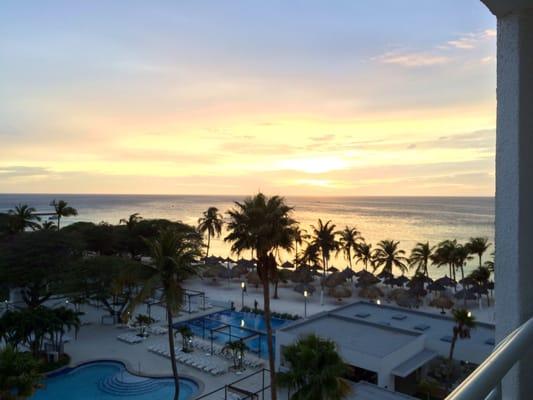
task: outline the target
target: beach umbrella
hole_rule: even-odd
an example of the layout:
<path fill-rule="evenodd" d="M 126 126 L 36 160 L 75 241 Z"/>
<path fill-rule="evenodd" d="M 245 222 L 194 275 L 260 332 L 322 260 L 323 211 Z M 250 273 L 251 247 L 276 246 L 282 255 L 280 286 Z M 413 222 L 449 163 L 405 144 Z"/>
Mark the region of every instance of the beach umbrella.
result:
<path fill-rule="evenodd" d="M 248 283 L 254 285 L 258 285 L 261 281 L 259 276 L 257 272 L 253 271 L 251 272 L 250 272 L 246 275 L 246 279 Z"/>
<path fill-rule="evenodd" d="M 387 271 L 381 271 L 377 276 L 378 278 L 383 279 L 390 279 L 394 277 L 393 274 Z"/>
<path fill-rule="evenodd" d="M 255 268 L 255 265 L 253 261 L 251 260 L 244 259 L 240 259 L 237 261 L 237 265 L 245 268 L 249 270 L 251 270 Z"/>
<path fill-rule="evenodd" d="M 235 261 L 229 257 L 228 257 L 224 259 L 224 263 L 235 263 Z"/>
<path fill-rule="evenodd" d="M 219 258 L 214 256 L 208 256 L 210 257 L 206 257 L 204 261 L 205 263 L 206 264 L 215 265 L 219 263 Z"/>
<path fill-rule="evenodd" d="M 488 294 L 488 292 L 487 288 L 476 284 L 469 288 L 469 290 L 472 294 L 473 293 L 480 295 L 484 295 Z"/>
<path fill-rule="evenodd" d="M 410 279 L 405 276 L 406 275 L 402 275 L 396 278 L 396 279 L 398 283 L 402 286 L 410 282 Z"/>
<path fill-rule="evenodd" d="M 468 286 L 476 285 L 478 283 L 471 277 L 466 277 L 462 279 L 459 282 L 463 287 Z"/>
<path fill-rule="evenodd" d="M 345 278 L 346 279 L 350 279 L 355 276 L 355 274 L 353 270 L 348 267 L 346 267 L 341 273 Z"/>
<path fill-rule="evenodd" d="M 381 282 L 378 278 L 371 274 L 369 275 L 363 275 L 358 278 L 358 281 L 357 286 L 360 287 L 365 287 L 369 286 L 374 285 Z"/>
<path fill-rule="evenodd" d="M 295 273 L 294 271 L 286 269 L 282 269 L 278 271 L 278 277 L 279 281 L 281 281 L 285 283 L 290 280 Z"/>
<path fill-rule="evenodd" d="M 486 288 L 489 290 L 494 290 L 494 283 L 493 281 L 490 281 L 486 284 Z"/>
<path fill-rule="evenodd" d="M 394 277 L 392 277 L 384 279 L 383 283 L 392 287 L 393 286 L 397 286 L 399 287 L 403 286 L 398 279 Z"/>
<path fill-rule="evenodd" d="M 242 265 L 238 265 L 238 264 L 234 266 L 231 271 L 232 275 L 232 276 L 236 277 L 244 275 L 248 272 L 247 268 Z"/>
<path fill-rule="evenodd" d="M 456 282 L 456 281 L 452 279 L 447 276 L 444 276 L 434 281 L 435 283 L 439 283 L 441 285 L 449 287 L 455 287 L 457 283 Z"/>
<path fill-rule="evenodd" d="M 305 291 L 312 294 L 316 289 L 315 287 L 307 283 L 300 283 L 294 287 L 294 291 L 295 291 L 303 295 Z"/>
<path fill-rule="evenodd" d="M 454 302 L 449 298 L 445 296 L 442 295 L 437 298 L 433 300 L 429 303 L 431 307 L 439 308 L 441 309 L 441 313 L 444 314 L 445 313 L 444 309 L 450 309 L 454 306 Z"/>
<path fill-rule="evenodd" d="M 370 276 L 374 277 L 374 275 L 370 272 L 366 270 L 362 270 L 355 273 L 355 275 L 359 278 L 363 277 L 364 276 Z"/>
<path fill-rule="evenodd" d="M 383 297 L 383 291 L 379 288 L 375 286 L 366 286 L 368 287 L 363 287 L 359 292 L 359 296 L 365 298 L 372 300 L 374 300 L 378 298 Z"/>
<path fill-rule="evenodd" d="M 476 300 L 477 298 L 476 294 L 470 290 L 464 289 L 463 289 L 455 293 L 455 298 L 458 299 L 465 299 L 466 296 L 466 300 Z"/>
<path fill-rule="evenodd" d="M 324 280 L 324 284 L 325 286 L 330 288 L 335 287 L 345 282 L 346 280 L 342 273 L 336 272 L 334 272 L 326 277 Z"/>
<path fill-rule="evenodd" d="M 401 307 L 410 308 L 417 307 L 420 303 L 420 301 L 414 296 L 410 295 L 408 291 L 405 292 L 405 293 L 400 296 L 399 295 L 396 299 L 396 304 Z"/>
<path fill-rule="evenodd" d="M 329 290 L 329 295 L 332 297 L 339 299 L 351 297 L 352 293 L 351 289 L 345 285 L 341 285 L 334 287 Z"/>
<path fill-rule="evenodd" d="M 281 268 L 288 269 L 292 269 L 294 266 L 291 262 L 287 261 L 285 261 L 282 265 L 281 263 Z"/>
<path fill-rule="evenodd" d="M 393 289 L 389 292 L 387 297 L 392 300 L 396 300 L 401 297 L 407 295 L 408 293 L 407 289 L 401 288 L 395 288 L 397 289 Z"/>
<path fill-rule="evenodd" d="M 441 292 L 446 290 L 446 288 L 442 285 L 436 282 L 434 282 L 427 285 L 427 289 L 430 291 L 437 291 Z"/>
<path fill-rule="evenodd" d="M 339 272 L 339 271 L 336 267 L 332 266 L 328 268 L 327 271 L 327 272 L 334 273 Z"/>

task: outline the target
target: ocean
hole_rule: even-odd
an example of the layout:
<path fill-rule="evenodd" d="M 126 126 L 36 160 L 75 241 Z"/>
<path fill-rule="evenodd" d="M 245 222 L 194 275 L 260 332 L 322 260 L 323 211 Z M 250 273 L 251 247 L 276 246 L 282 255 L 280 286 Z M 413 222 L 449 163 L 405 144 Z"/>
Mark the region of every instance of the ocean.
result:
<path fill-rule="evenodd" d="M 287 203 L 294 207 L 294 217 L 308 232 L 310 225 L 315 225 L 320 217 L 323 221 L 332 220 L 339 230 L 347 225 L 357 227 L 367 242 L 374 244 L 383 239 L 392 239 L 400 241 L 400 246 L 408 253 L 417 242 L 429 241 L 431 245 L 447 239 L 456 239 L 460 242 L 466 242 L 470 237 L 479 236 L 487 237 L 494 243 L 494 198 L 490 197 L 295 197 L 291 196 L 286 198 Z M 217 207 L 223 214 L 233 206 L 234 201 L 242 200 L 243 196 L 152 195 L 93 195 L 71 194 L 54 195 L 48 194 L 0 194 L 0 212 L 5 212 L 19 203 L 24 203 L 34 207 L 40 212 L 52 210 L 49 204 L 53 199 L 63 199 L 78 210 L 79 216 L 62 219 L 62 225 L 80 221 L 118 223 L 121 218 L 127 218 L 130 214 L 138 213 L 145 218 L 165 218 L 195 225 L 202 212 L 211 206 Z M 229 244 L 224 243 L 223 236 L 219 239 L 212 240 L 211 254 L 225 257 L 230 255 Z M 348 262 L 339 255 L 332 260 L 331 264 L 343 269 Z M 431 275 L 437 277 L 445 274 L 447 269 L 432 267 Z M 477 260 L 471 260 L 466 270 L 476 267 Z M 484 259 L 489 258 L 494 249 L 491 246 Z"/>

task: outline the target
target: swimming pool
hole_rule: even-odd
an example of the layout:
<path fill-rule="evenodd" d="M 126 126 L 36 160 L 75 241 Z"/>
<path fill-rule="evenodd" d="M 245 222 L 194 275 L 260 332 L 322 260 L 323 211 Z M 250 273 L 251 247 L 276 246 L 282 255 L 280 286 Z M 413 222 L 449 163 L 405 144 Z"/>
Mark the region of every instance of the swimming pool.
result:
<path fill-rule="evenodd" d="M 115 400 L 119 397 L 129 400 L 167 400 L 174 395 L 174 383 L 172 379 L 166 378 L 151 378 L 134 375 L 128 372 L 122 363 L 115 361 L 98 361 L 84 364 L 78 367 L 53 374 L 44 381 L 45 387 L 37 391 L 31 400 L 87 400 L 91 399 L 106 400 Z M 186 400 L 192 398 L 199 390 L 198 384 L 190 379 L 180 377 L 180 400 Z"/>
<path fill-rule="evenodd" d="M 188 325 L 196 336 L 208 340 L 212 339 L 219 344 L 224 344 L 230 341 L 241 339 L 246 343 L 250 350 L 262 357 L 266 357 L 268 349 L 267 345 L 265 320 L 263 316 L 252 313 L 248 313 L 225 310 L 176 324 L 174 325 L 175 329 L 184 324 Z M 278 318 L 272 318 L 272 327 L 274 331 L 285 325 L 290 321 Z"/>

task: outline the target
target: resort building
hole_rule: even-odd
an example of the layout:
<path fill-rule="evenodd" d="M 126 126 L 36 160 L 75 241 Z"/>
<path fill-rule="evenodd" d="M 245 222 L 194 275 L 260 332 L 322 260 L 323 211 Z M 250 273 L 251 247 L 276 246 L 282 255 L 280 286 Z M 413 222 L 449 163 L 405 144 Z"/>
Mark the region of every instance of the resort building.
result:
<path fill-rule="evenodd" d="M 351 367 L 351 378 L 355 381 L 366 381 L 390 390 L 400 390 L 413 385 L 420 377 L 425 375 L 427 364 L 438 356 L 448 357 L 452 338 L 454 322 L 451 318 L 434 314 L 360 301 L 298 321 L 278 330 L 276 334 L 276 354 L 277 366 L 281 371 L 285 367 L 282 352 L 284 347 L 293 343 L 301 335 L 314 334 L 330 339 L 337 344 L 340 354 Z M 494 325 L 478 322 L 469 339 L 457 341 L 454 354 L 454 359 L 474 364 L 479 364 L 493 351 L 495 331 Z"/>

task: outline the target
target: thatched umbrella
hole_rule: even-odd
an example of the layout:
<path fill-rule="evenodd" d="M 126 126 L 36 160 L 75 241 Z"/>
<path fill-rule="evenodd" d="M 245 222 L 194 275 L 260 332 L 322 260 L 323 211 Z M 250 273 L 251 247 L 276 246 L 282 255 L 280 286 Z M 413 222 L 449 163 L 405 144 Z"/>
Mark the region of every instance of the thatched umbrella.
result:
<path fill-rule="evenodd" d="M 431 307 L 440 308 L 441 310 L 441 314 L 445 314 L 445 309 L 450 309 L 454 306 L 454 302 L 449 298 L 445 296 L 442 295 L 437 298 L 433 300 L 429 303 Z"/>
<path fill-rule="evenodd" d="M 410 282 L 410 279 L 405 276 L 406 275 L 402 275 L 398 277 L 396 279 L 397 283 L 402 286 Z"/>
<path fill-rule="evenodd" d="M 404 294 L 396 298 L 396 304 L 401 307 L 404 307 L 408 308 L 417 307 L 420 303 L 420 302 L 416 297 L 412 295 L 407 291 Z"/>
<path fill-rule="evenodd" d="M 367 275 L 361 275 L 358 279 L 357 287 L 367 287 L 381 282 L 379 279 L 371 274 Z"/>
<path fill-rule="evenodd" d="M 245 268 L 248 270 L 252 270 L 255 268 L 255 264 L 254 261 L 245 259 L 240 259 L 237 261 L 237 265 Z"/>
<path fill-rule="evenodd" d="M 368 287 L 363 287 L 359 292 L 359 296 L 362 297 L 372 300 L 378 299 L 379 298 L 384 296 L 383 291 L 379 288 L 375 286 L 366 286 Z"/>
<path fill-rule="evenodd" d="M 403 296 L 408 295 L 408 293 L 407 289 L 401 288 L 397 288 L 390 291 L 387 296 L 390 299 L 395 301 L 399 298 Z"/>
<path fill-rule="evenodd" d="M 434 281 L 435 283 L 439 283 L 441 285 L 449 287 L 455 287 L 457 284 L 457 282 L 447 276 L 444 276 Z"/>
<path fill-rule="evenodd" d="M 345 282 L 347 280 L 346 279 L 342 273 L 336 272 L 326 276 L 326 277 L 323 282 L 326 287 L 331 288 L 335 287 Z"/>
<path fill-rule="evenodd" d="M 376 276 L 379 278 L 385 280 L 390 279 L 394 277 L 393 274 L 387 271 L 382 271 Z"/>
<path fill-rule="evenodd" d="M 436 282 L 435 282 L 428 284 L 427 287 L 428 290 L 434 292 L 432 291 L 437 291 L 441 292 L 446 290 L 446 288 L 442 285 Z"/>
<path fill-rule="evenodd" d="M 303 295 L 305 291 L 312 294 L 316 289 L 315 287 L 307 283 L 300 283 L 294 287 L 294 291 L 295 291 Z"/>
<path fill-rule="evenodd" d="M 476 293 L 469 289 L 463 289 L 454 294 L 456 299 L 469 300 L 476 300 L 477 298 Z"/>
<path fill-rule="evenodd" d="M 334 287 L 329 290 L 329 295 L 332 297 L 339 299 L 351 297 L 352 293 L 351 289 L 345 285 L 341 285 Z"/>
<path fill-rule="evenodd" d="M 286 269 L 282 269 L 278 271 L 278 277 L 279 281 L 286 283 L 287 282 L 290 280 L 292 280 L 292 276 L 296 273 L 294 271 Z"/>
<path fill-rule="evenodd" d="M 399 278 L 391 277 L 389 278 L 385 278 L 383 282 L 384 284 L 392 287 L 395 286 L 401 287 L 404 285 L 397 279 Z"/>
<path fill-rule="evenodd" d="M 348 267 L 346 267 L 341 273 L 345 278 L 346 279 L 350 279 L 354 277 L 355 276 L 355 272 L 351 269 Z"/>
<path fill-rule="evenodd" d="M 238 277 L 244 275 L 248 272 L 247 268 L 245 266 L 237 264 L 237 265 L 234 266 L 231 271 L 233 277 Z"/>
<path fill-rule="evenodd" d="M 295 267 L 294 266 L 291 262 L 287 261 L 285 261 L 282 265 L 281 263 L 281 268 L 287 269 L 291 269 Z"/>
<path fill-rule="evenodd" d="M 297 283 L 309 283 L 314 281 L 314 278 L 310 267 L 306 266 L 302 266 L 294 270 L 291 277 L 290 278 L 291 281 Z"/>
<path fill-rule="evenodd" d="M 250 284 L 258 286 L 261 281 L 259 276 L 257 272 L 255 271 L 251 271 L 253 272 L 249 272 L 246 276 L 246 279 L 249 285 Z"/>
<path fill-rule="evenodd" d="M 327 272 L 331 273 L 335 273 L 340 271 L 336 268 L 337 267 L 332 266 L 328 268 L 327 271 Z"/>
<path fill-rule="evenodd" d="M 372 273 L 366 270 L 361 270 L 357 272 L 354 274 L 358 277 L 367 276 L 369 275 L 374 276 Z"/>

